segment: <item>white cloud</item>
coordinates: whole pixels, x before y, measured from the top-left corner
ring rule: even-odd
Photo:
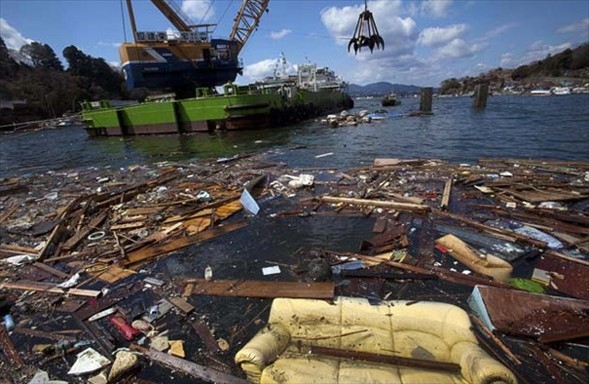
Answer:
[[[469,44],[461,39],[454,39],[446,45],[442,47],[437,50],[437,55],[438,59],[442,59],[451,58],[455,59],[457,58],[472,57],[476,53],[482,50],[485,46],[481,44]]]
[[[281,58],[275,59],[266,59],[250,65],[245,66],[244,71],[244,77],[248,78],[252,81],[260,81],[265,77],[277,75],[280,76],[284,71],[288,74],[296,73],[296,68],[292,64],[287,61],[283,62]]]
[[[10,26],[6,20],[0,17],[0,35],[4,41],[8,49],[18,50],[24,45],[29,44],[36,41],[32,39],[26,38],[18,31],[14,27]]]
[[[579,22],[563,26],[557,29],[558,34],[559,33],[564,33],[577,32],[582,31],[580,32],[585,32],[589,30],[589,18],[585,18],[580,21]]]
[[[512,23],[508,24],[505,24],[497,27],[487,32],[483,38],[480,40],[487,40],[496,36],[498,36],[515,27],[516,27],[516,23]]]
[[[421,31],[417,43],[418,44],[426,46],[438,46],[444,44],[457,38],[464,34],[468,30],[468,26],[465,24],[456,24],[444,28],[438,27],[427,28]]]
[[[211,0],[183,0],[181,7],[182,12],[191,19],[192,19],[194,23],[199,23],[213,19],[215,15]]]
[[[423,15],[439,18],[445,17],[449,9],[453,2],[452,0],[427,0],[422,3],[421,11]]]
[[[372,1],[368,2],[368,8],[372,15],[380,36],[384,39],[386,48],[385,53],[400,53],[397,51],[407,49],[413,46],[416,39],[416,23],[411,17],[403,18],[399,16],[402,9],[402,3],[398,0],[385,0],[383,1]],[[334,39],[336,44],[346,46],[354,35],[360,14],[365,11],[363,4],[358,6],[334,7],[326,8],[321,11],[321,19],[328,32]],[[358,54],[357,59],[362,60],[367,59]]]
[[[514,61],[514,58],[512,53],[505,53],[501,55],[500,66],[504,68],[509,68],[513,65]]]
[[[286,36],[291,33],[292,33],[292,30],[288,29],[283,29],[277,32],[271,32],[270,37],[275,40],[278,40]]]

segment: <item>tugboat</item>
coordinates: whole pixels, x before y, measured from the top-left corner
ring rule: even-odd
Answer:
[[[395,93],[391,93],[391,94],[384,96],[384,97],[381,102],[383,107],[388,106],[397,106],[401,104],[401,102]]]

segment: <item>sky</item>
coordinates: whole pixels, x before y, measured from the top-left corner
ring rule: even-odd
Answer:
[[[262,16],[257,30],[249,39],[241,52],[245,73],[235,81],[240,84],[247,84],[278,72],[293,72],[297,64],[312,63],[332,69],[347,82],[362,85],[383,81],[400,84],[437,87],[445,79],[479,75],[495,68],[514,68],[589,41],[589,0],[436,0],[414,1],[390,0],[368,0],[367,6],[385,43],[384,50],[363,48],[358,53],[348,52],[348,44],[353,35],[360,13],[365,10],[364,0],[270,0],[267,13]],[[16,49],[33,41],[51,46],[61,60],[64,47],[73,45],[88,55],[103,58],[114,65],[119,65],[118,44],[133,41],[125,0],[0,0],[0,34],[9,48]],[[172,0],[194,24],[215,23],[213,38],[228,38],[240,6],[241,0]],[[138,31],[165,31],[174,28],[149,0],[132,0]],[[286,64],[281,64],[281,57],[286,58]]]

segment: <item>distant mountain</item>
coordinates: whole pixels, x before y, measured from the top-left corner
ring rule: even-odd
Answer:
[[[382,96],[393,92],[399,95],[415,94],[421,92],[421,87],[410,85],[394,84],[387,82],[379,82],[361,86],[362,85],[350,84],[348,87],[347,92],[351,97],[366,96]]]

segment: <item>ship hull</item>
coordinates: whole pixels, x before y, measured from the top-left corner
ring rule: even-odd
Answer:
[[[234,86],[231,92],[227,92],[223,95],[214,95],[210,94],[196,98],[143,103],[119,108],[104,106],[95,110],[88,107],[89,103],[84,104],[83,116],[86,123],[86,130],[90,136],[122,136],[208,132],[216,130],[247,130],[281,126],[331,113],[338,112],[353,107],[353,100],[344,92],[324,91],[315,92],[306,90],[299,90],[287,101],[281,94],[260,91],[244,93]]]

